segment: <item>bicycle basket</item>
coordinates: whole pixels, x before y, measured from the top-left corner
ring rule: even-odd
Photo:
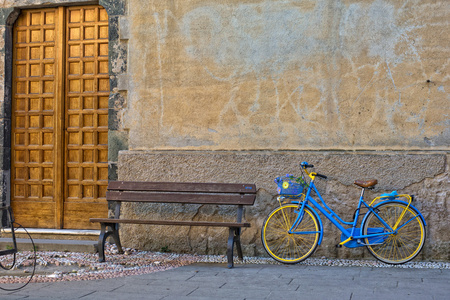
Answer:
[[[278,185],[277,192],[280,195],[298,195],[302,194],[307,185],[305,181],[304,181],[302,177],[296,177],[290,174],[285,175],[287,176],[277,177],[274,182]]]

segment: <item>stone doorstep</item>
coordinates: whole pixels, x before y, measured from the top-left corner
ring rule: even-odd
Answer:
[[[33,239],[36,250],[41,251],[73,252],[93,253],[97,252],[97,241],[81,240],[67,240],[45,239]],[[30,239],[18,238],[16,240],[17,246],[19,251],[32,251],[33,249],[32,244]],[[11,238],[0,238],[0,250],[11,249],[13,246],[13,242]]]
[[[19,228],[15,230],[15,234],[16,238],[21,238],[28,239],[27,231],[33,239],[48,239],[71,240],[88,240],[97,241],[100,234],[100,230],[89,230],[67,229],[52,229],[30,228],[26,228],[26,232],[23,228]],[[11,232],[10,228],[4,228],[2,233],[9,234]],[[9,235],[6,235],[7,238]]]
[[[42,251],[82,252],[89,253],[97,253],[97,242],[100,231],[96,230],[74,230],[62,229],[58,230],[54,229],[43,229],[27,228],[27,230],[33,240],[37,250]],[[32,250],[32,243],[28,236],[22,228],[20,228],[15,231],[17,245],[19,250]],[[13,246],[12,239],[9,231],[5,229],[0,240],[0,250],[7,249]]]

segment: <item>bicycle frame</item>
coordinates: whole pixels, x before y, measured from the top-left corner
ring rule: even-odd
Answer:
[[[290,234],[313,234],[320,233],[319,246],[321,242],[323,234],[323,228],[321,225],[320,232],[314,231],[309,232],[305,231],[299,232],[295,230],[302,220],[305,206],[312,208],[308,203],[309,202],[317,209],[339,229],[345,237],[345,240],[341,241],[338,246],[344,245],[353,240],[378,237],[386,237],[392,234],[396,234],[399,229],[400,229],[414,219],[414,217],[400,227],[397,226],[402,219],[406,209],[401,215],[395,225],[392,227],[381,217],[377,214],[376,207],[372,206],[372,205],[376,200],[385,199],[389,201],[390,196],[381,196],[376,198],[368,205],[364,200],[364,189],[363,187],[355,214],[354,220],[347,222],[345,221],[326,204],[316,187],[314,183],[315,177],[315,173],[307,174],[312,178],[303,201],[293,201],[291,202],[299,204],[298,216],[291,227],[289,231]],[[365,235],[361,234],[361,230],[357,226],[360,211],[363,206],[364,205],[368,210],[363,220],[366,218],[369,213],[373,213],[378,218],[385,228],[377,228],[372,230],[372,233]],[[406,197],[409,201],[409,203],[399,201],[407,204],[407,208],[411,206],[412,197],[408,195],[399,195],[396,197]],[[322,205],[319,204],[311,195],[312,190],[316,193]],[[420,216],[426,225],[424,218],[419,212],[417,217]],[[357,242],[362,246],[368,245],[359,241]],[[345,229],[343,225],[348,225],[352,228]],[[369,245],[373,245],[378,243],[371,244],[369,239]],[[317,216],[318,216],[317,212],[313,209]],[[318,221],[321,223],[320,216]],[[413,206],[412,208],[417,211]]]

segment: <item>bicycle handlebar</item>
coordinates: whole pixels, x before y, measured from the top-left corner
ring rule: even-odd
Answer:
[[[316,176],[324,179],[327,179],[327,176],[317,173],[316,172]]]
[[[311,165],[306,162],[303,162],[300,164],[303,169],[305,169],[305,172],[310,176],[312,175],[325,179],[327,179],[327,176],[320,174],[314,172],[310,174],[306,169],[309,168],[313,168],[314,166],[315,165]]]

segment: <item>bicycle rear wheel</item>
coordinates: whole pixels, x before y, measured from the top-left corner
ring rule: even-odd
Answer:
[[[424,223],[416,210],[403,203],[394,201],[382,204],[376,207],[378,215],[392,228],[395,226],[404,210],[406,210],[402,218],[397,227],[397,234],[377,237],[370,237],[365,239],[366,244],[372,244],[367,246],[368,250],[374,257],[383,262],[390,264],[400,264],[405,263],[415,258],[420,252],[424,245],[426,235]],[[387,233],[387,230],[374,213],[369,214],[362,225],[363,233],[366,236],[368,233],[381,230]]]
[[[320,235],[320,224],[314,212],[306,206],[304,210],[304,215],[302,220],[295,230],[296,233],[291,234],[288,232],[299,214],[294,211],[298,210],[298,204],[285,204],[273,210],[266,218],[263,224],[261,236],[263,245],[268,254],[277,261],[288,264],[294,264],[304,260],[310,256],[317,248]]]

